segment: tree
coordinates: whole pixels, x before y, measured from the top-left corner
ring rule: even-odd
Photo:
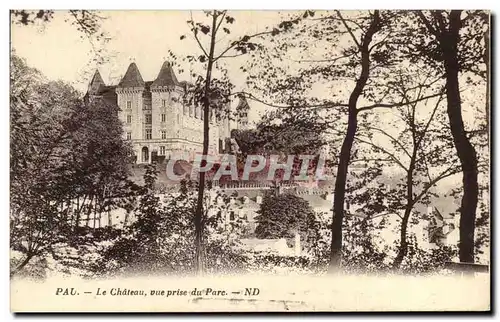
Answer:
[[[215,11],[204,11],[205,16],[209,19],[207,23],[195,21],[192,17],[187,22],[191,29],[191,33],[201,52],[200,55],[187,56],[184,60],[202,63],[206,75],[193,74],[196,81],[189,94],[189,103],[202,107],[204,124],[203,129],[203,145],[202,156],[207,157],[209,150],[210,121],[214,119],[218,120],[222,117],[228,117],[229,112],[228,107],[233,86],[227,78],[227,71],[218,67],[224,59],[244,55],[260,46],[251,40],[252,39],[272,32],[264,32],[251,35],[245,35],[229,42],[222,47],[219,42],[223,36],[231,34],[230,27],[236,20],[225,11],[213,10]],[[204,256],[203,241],[204,230],[203,207],[205,184],[205,172],[201,172],[199,176],[198,196],[196,212],[194,221],[195,225],[196,269],[199,274],[203,273]],[[202,39],[204,35],[208,40],[208,45],[204,47]],[[215,76],[218,71],[220,77]],[[181,39],[187,38],[183,35]],[[202,165],[207,161],[203,160]]]
[[[62,130],[59,122],[67,115],[66,104],[71,104],[77,101],[75,90],[67,91],[69,87],[61,87],[58,94],[59,98],[55,103],[52,99],[57,95],[48,96],[43,90],[43,76],[36,70],[27,66],[25,61],[13,54],[11,62],[11,80],[10,114],[11,128],[10,137],[11,211],[10,215],[11,247],[15,250],[22,252],[24,259],[14,267],[10,274],[16,274],[34,257],[45,252],[54,242],[66,237],[63,232],[67,230],[67,223],[64,219],[65,214],[58,212],[59,203],[54,200],[57,196],[55,191],[46,189],[53,181],[54,175],[49,168],[48,160],[52,159],[51,154],[60,144],[62,138],[66,137],[66,129]],[[52,101],[50,105],[46,105],[47,101]]]
[[[462,110],[462,103],[460,91],[460,73],[473,72],[483,72],[477,62],[483,59],[485,50],[484,38],[484,28],[488,23],[488,15],[484,12],[464,12],[460,10],[454,10],[447,12],[440,10],[427,12],[419,11],[415,12],[422,26],[420,30],[425,31],[423,35],[414,39],[411,48],[416,49],[413,54],[420,55],[430,64],[437,67],[444,75],[446,82],[447,111],[454,144],[461,164],[463,176],[463,193],[461,205],[459,259],[463,262],[474,262],[474,232],[479,190],[478,183],[478,160],[476,152],[468,137],[464,125]]]
[[[274,111],[266,113],[258,123],[255,129],[241,130],[233,130],[233,135],[244,155],[257,154],[274,154],[281,153],[286,155],[315,154],[319,154],[321,148],[325,146],[326,140],[322,136],[328,126],[312,114],[303,119],[303,114],[299,115],[290,110],[284,111]],[[311,111],[311,114],[316,111]]]
[[[287,194],[278,195],[268,194],[265,195],[259,211],[259,215],[255,217],[257,224],[255,231],[255,237],[262,239],[270,239],[281,238],[292,239],[296,233],[300,234],[302,240],[308,240],[314,232],[315,222],[316,222],[315,213],[307,201],[293,194]]]
[[[385,191],[380,187],[374,191],[367,192],[373,201],[373,195],[384,194],[387,205],[380,207],[379,214],[384,211],[397,214],[401,218],[400,238],[398,252],[393,264],[393,268],[398,268],[406,255],[408,250],[407,231],[412,213],[418,212],[415,208],[419,203],[432,204],[428,198],[434,194],[433,188],[442,180],[458,173],[457,163],[450,149],[453,144],[445,133],[450,129],[442,121],[443,115],[439,112],[444,93],[436,98],[422,101],[422,97],[428,96],[428,88],[437,83],[440,78],[434,79],[422,72],[426,68],[416,66],[402,71],[395,81],[398,85],[398,94],[407,105],[395,108],[393,112],[397,117],[395,122],[385,122],[384,126],[372,125],[364,129],[356,139],[361,144],[366,145],[374,151],[376,155],[370,155],[369,159],[384,160],[385,165],[394,165],[402,171],[401,182],[392,179],[390,191]],[[374,133],[383,138],[374,143]],[[368,161],[367,157],[363,156],[362,160]],[[390,144],[380,143],[388,140]],[[398,177],[395,173],[391,173],[393,177]],[[397,132],[393,129],[402,129]],[[403,214],[398,214],[401,209]],[[390,116],[384,116],[387,120]]]
[[[126,164],[130,151],[128,145],[122,138],[122,129],[116,110],[98,100],[91,104],[84,104],[79,93],[70,86],[62,82],[47,82],[39,72],[27,66],[23,59],[13,55],[11,72],[11,144],[10,148],[11,172],[11,247],[24,255],[25,259],[18,264],[13,273],[20,271],[33,257],[47,255],[55,244],[70,241],[78,236],[83,225],[89,225],[90,217],[93,211],[95,221],[98,213],[131,202],[136,192],[135,186],[127,178],[128,172]],[[106,195],[102,195],[103,189],[107,191]]]
[[[276,50],[265,60],[267,68],[260,77],[271,81],[264,84],[262,91],[285,105],[272,105],[283,109],[290,108],[299,113],[303,110],[320,109],[325,120],[329,120],[330,128],[343,136],[338,158],[334,192],[334,198],[330,271],[336,271],[341,264],[342,241],[342,227],[348,169],[355,137],[360,123],[365,124],[370,122],[370,111],[377,108],[390,108],[409,104],[394,100],[390,75],[402,61],[399,49],[400,43],[391,41],[400,21],[394,13],[376,10],[372,12],[352,12],[345,16],[339,11],[325,13],[319,17],[304,20],[304,24],[296,28],[292,36],[276,45]],[[275,62],[274,56],[278,56],[280,61],[292,60],[298,64],[299,68],[298,72],[291,75],[280,65]],[[312,85],[321,84],[320,90],[330,93],[327,98],[317,97],[318,89]],[[344,92],[346,84],[354,86],[352,91]],[[284,54],[288,52],[293,55],[291,59]],[[310,46],[310,39],[314,41],[315,46]],[[251,80],[255,83],[258,76]],[[288,76],[280,77],[283,73]],[[344,127],[344,131],[337,130]]]

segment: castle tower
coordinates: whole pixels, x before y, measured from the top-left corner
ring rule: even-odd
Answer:
[[[153,119],[153,139],[175,138],[179,136],[179,129],[182,124],[182,108],[181,99],[182,87],[175,74],[170,63],[165,61],[162,66],[157,77],[151,84],[151,96],[152,112],[155,117]]]
[[[120,119],[124,125],[124,132],[127,139],[140,144],[134,144],[134,150],[139,162],[149,162],[151,159],[151,152],[146,140],[151,139],[152,132],[150,118],[145,116],[151,112],[144,103],[143,95],[145,90],[145,83],[136,64],[132,62],[116,88],[117,100],[117,104],[120,110]]]
[[[84,97],[84,102],[87,104],[91,102],[95,97],[99,95],[103,88],[107,87],[106,86],[98,70],[97,68],[88,86],[87,92]]]
[[[106,86],[100,74],[98,69],[97,68],[89,84],[87,93],[91,94],[95,94],[98,93],[101,88]]]
[[[239,95],[239,102],[236,108],[236,113],[237,129],[240,130],[244,130],[248,128],[248,113],[250,108],[248,103],[246,99],[243,95]]]

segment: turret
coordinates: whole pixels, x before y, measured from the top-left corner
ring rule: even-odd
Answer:
[[[99,92],[101,88],[106,86],[100,74],[98,69],[97,68],[89,84],[88,89],[88,94],[94,95],[99,93]]]
[[[163,88],[167,87],[171,88],[177,86],[181,86],[172,68],[171,64],[167,61],[166,60],[163,64],[157,77],[153,82],[151,86],[152,90],[154,88]]]
[[[151,125],[146,123],[151,119],[146,117],[146,111],[147,107],[144,102],[145,83],[136,64],[134,62],[129,65],[125,74],[116,88],[117,99],[117,103],[120,110],[120,119],[124,125],[124,134],[125,138],[135,140],[142,140],[150,138],[152,134]],[[144,161],[149,161],[149,155],[140,156]],[[136,151],[136,155],[140,155],[140,151]]]
[[[144,88],[145,84],[145,83],[142,77],[136,64],[135,63],[131,63],[128,68],[125,74],[119,83],[117,87],[120,88]]]
[[[158,75],[151,85],[152,114],[155,116],[152,121],[153,129],[153,138],[163,139],[167,137],[170,138],[177,138],[180,134],[179,130],[182,126],[183,116],[183,108],[181,102],[181,94],[184,89],[177,79],[171,64],[169,62],[165,61],[162,65]]]

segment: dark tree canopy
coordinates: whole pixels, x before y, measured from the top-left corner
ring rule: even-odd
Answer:
[[[267,194],[264,198],[258,216],[256,217],[257,225],[255,232],[255,236],[260,239],[293,238],[297,232],[303,237],[307,236],[310,229],[314,228],[315,218],[315,213],[307,201],[295,195],[286,193],[277,195]]]

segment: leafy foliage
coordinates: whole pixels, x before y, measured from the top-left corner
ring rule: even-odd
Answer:
[[[133,212],[136,219],[110,247],[106,250],[99,266],[102,274],[178,274],[189,274],[195,271],[195,247],[193,243],[195,230],[193,225],[197,199],[196,186],[193,182],[182,181],[178,192],[164,195],[158,195],[154,188],[158,173],[155,165],[149,165],[144,176],[145,186],[138,203]],[[205,235],[206,243],[206,268],[208,272],[216,271],[222,273],[221,266],[227,273],[243,269],[244,256],[234,247],[238,244],[236,238],[242,226],[237,225],[228,230],[223,219],[228,203],[217,205],[211,203],[205,206],[206,213],[203,219],[206,225]],[[216,194],[213,198],[218,199]]]
[[[46,82],[39,72],[27,66],[23,59],[13,55],[11,70],[11,163],[11,247],[25,254],[25,260],[16,270],[20,269],[33,257],[43,255],[50,251],[54,244],[68,241],[75,237],[82,226],[90,225],[90,218],[118,206],[123,206],[131,202],[137,189],[127,178],[128,172],[126,164],[130,149],[122,139],[121,127],[116,110],[98,100],[91,104],[84,104],[79,93],[70,86],[61,82]]]
[[[286,193],[277,195],[268,194],[264,196],[258,216],[255,218],[257,223],[255,231],[255,237],[262,239],[268,239],[281,238],[292,239],[298,232],[301,236],[301,240],[307,241],[316,235],[316,217],[314,212],[307,201],[295,195]]]

